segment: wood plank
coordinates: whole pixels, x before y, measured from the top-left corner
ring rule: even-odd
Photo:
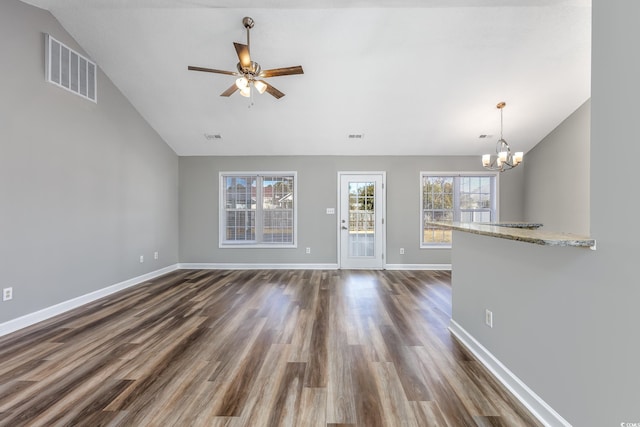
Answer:
[[[297,408],[300,407],[306,367],[306,363],[295,363],[289,362],[286,366],[285,372],[276,393],[275,400],[267,425],[289,426],[294,427],[300,424],[298,423]]]
[[[328,338],[329,324],[329,291],[325,289],[320,289],[315,307],[315,313],[310,345],[313,349],[309,356],[309,362],[305,380],[305,387],[326,387],[327,383]]]
[[[399,378],[396,371],[393,363],[381,362],[383,363],[372,363],[372,372],[375,379],[377,388],[380,394],[380,400],[383,425],[389,426],[420,427],[426,424],[417,424],[411,403],[406,398]]]
[[[290,346],[281,344],[272,344],[266,352],[264,362],[260,370],[254,372],[255,381],[252,386],[248,388],[248,394],[244,404],[242,406],[242,411],[236,420],[232,425],[237,427],[246,426],[252,426],[269,425],[268,421],[275,410],[279,397],[278,393],[283,387],[287,387],[283,383],[286,377],[288,364],[287,359]],[[292,395],[295,396],[295,390]]]
[[[391,354],[391,359],[394,364],[404,390],[406,397],[409,401],[425,401],[434,400],[426,385],[425,379],[420,369],[419,362],[411,348],[405,345],[396,330],[390,326],[381,326],[381,332],[387,346]]]
[[[448,333],[451,309],[450,272],[425,271],[219,270],[179,270],[117,293],[15,333],[0,338],[0,426],[77,425],[105,426],[158,425],[245,427],[250,426],[427,426],[448,427],[471,426],[538,426],[542,425]]]
[[[456,427],[448,424],[439,407],[436,401],[431,401],[427,402],[409,402],[413,410],[418,426],[423,427]]]
[[[302,391],[301,399],[299,408],[297,409],[298,415],[297,419],[300,427],[323,427],[327,425],[326,420],[327,394],[326,388],[312,388],[304,387]]]
[[[351,366],[352,380],[357,423],[360,425],[374,427],[379,426],[383,426],[383,417],[381,412],[382,404],[371,363],[366,360],[364,351],[361,346],[349,346],[351,359],[350,362]]]
[[[242,359],[234,376],[228,381],[226,390],[221,399],[221,403],[216,415],[221,416],[239,416],[247,399],[251,387],[254,383],[255,375],[260,369],[265,359],[265,355],[272,344],[272,338],[273,334],[266,330],[264,330],[257,339],[246,357]]]

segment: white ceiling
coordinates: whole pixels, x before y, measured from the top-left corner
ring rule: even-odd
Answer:
[[[31,4],[50,10],[178,155],[476,155],[493,151],[500,132],[500,116],[495,104],[504,100],[504,136],[515,151],[528,151],[590,97],[591,0],[272,0],[260,2],[256,0],[27,0]],[[251,57],[265,69],[303,65],[304,75],[272,77],[269,82],[287,95],[278,100],[266,94],[254,96],[253,105],[237,93],[228,98],[218,96],[234,82],[234,76],[187,71],[188,64],[233,71],[238,60],[232,42],[247,42],[242,17],[250,16],[257,22],[251,33]],[[204,134],[221,134],[222,140],[208,140]],[[365,134],[362,140],[349,139],[348,134]],[[491,134],[492,138],[480,139],[480,134]]]

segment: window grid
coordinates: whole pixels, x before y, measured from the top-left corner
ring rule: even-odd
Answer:
[[[491,222],[497,220],[496,185],[496,174],[479,175],[475,174],[460,174],[454,175],[421,173],[422,200],[421,247],[450,247],[452,240],[452,231],[436,226],[430,225],[429,222],[447,222],[451,221],[466,222]]]
[[[255,181],[254,177],[248,176],[229,176],[224,179],[225,184],[226,235],[225,239],[228,241],[255,241],[255,205],[252,199],[252,189],[255,188]]]
[[[374,207],[375,199],[375,182],[350,182],[349,187],[349,255],[355,257],[375,257],[375,246],[373,242],[375,230],[375,211]]]
[[[263,205],[262,232],[262,241],[266,243],[293,243],[293,177],[289,176],[266,176],[262,178]]]
[[[221,232],[220,245],[269,246],[295,246],[295,173],[273,173],[269,174],[251,173],[221,173],[221,198],[224,206],[221,210]]]

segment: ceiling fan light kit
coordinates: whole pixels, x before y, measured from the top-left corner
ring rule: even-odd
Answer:
[[[482,157],[482,163],[485,168],[489,170],[502,172],[517,167],[523,160],[523,152],[516,152],[512,154],[510,147],[506,140],[503,137],[503,109],[507,104],[504,102],[499,102],[496,107],[500,110],[501,123],[500,138],[496,144],[496,154],[484,154]]]
[[[282,98],[285,94],[263,80],[271,77],[300,74],[304,74],[302,66],[296,66],[266,70],[262,70],[260,65],[256,62],[252,61],[250,55],[250,30],[255,24],[254,20],[249,17],[244,17],[242,22],[247,32],[247,45],[233,42],[239,61],[236,66],[237,71],[228,71],[196,66],[188,66],[188,70],[230,75],[238,77],[233,85],[220,94],[227,98],[238,90],[243,97],[250,97],[252,87],[262,94],[266,91],[277,99]]]
[[[259,93],[262,94],[264,93],[267,87],[267,86],[263,81],[259,80],[255,80],[253,83],[254,86],[256,90],[258,90]]]

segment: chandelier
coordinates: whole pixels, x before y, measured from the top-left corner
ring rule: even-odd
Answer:
[[[523,152],[516,152],[512,154],[509,144],[503,138],[503,115],[502,111],[506,104],[505,102],[499,102],[496,107],[500,110],[501,124],[500,138],[496,144],[496,154],[484,154],[482,157],[482,163],[485,168],[490,170],[502,172],[513,168],[520,164],[523,159]]]

